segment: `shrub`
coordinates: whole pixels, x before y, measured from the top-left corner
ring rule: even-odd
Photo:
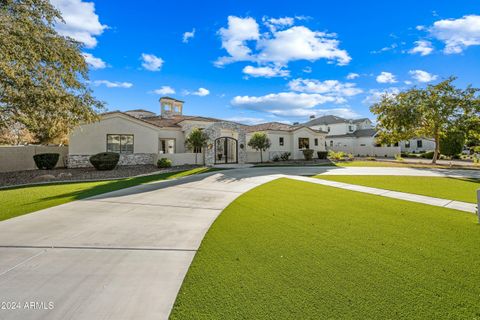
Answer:
[[[433,159],[434,153],[434,151],[428,151],[426,152],[425,152],[421,154],[420,155],[421,158],[428,159]],[[440,157],[440,154],[437,156]]]
[[[332,150],[331,149],[328,153],[328,158],[332,160],[337,161],[346,160],[344,159],[348,156],[347,155],[346,153],[342,151],[336,152]]]
[[[272,159],[274,162],[278,162],[280,159],[281,158],[277,155],[274,155]]]
[[[354,155],[350,153],[346,155],[345,158],[345,159],[349,161],[353,161],[354,159]]]
[[[117,153],[111,152],[105,152],[103,153],[99,153],[94,155],[89,158],[90,163],[98,170],[114,170],[117,165],[121,156]]]
[[[403,159],[401,154],[395,154],[395,160],[400,161],[404,161],[404,159]]]
[[[446,136],[440,139],[440,150],[441,154],[452,157],[461,153],[463,149],[465,142],[465,135],[463,132],[453,131],[447,133]]]
[[[317,151],[317,155],[319,159],[327,159],[328,152],[326,151]]]
[[[310,149],[305,149],[303,150],[302,150],[305,160],[307,160],[308,161],[313,159],[313,156],[314,150]]]
[[[281,160],[285,161],[289,160],[289,159],[291,155],[291,153],[289,152],[285,152],[280,155]]]
[[[34,161],[38,169],[43,170],[49,170],[53,169],[56,165],[58,161],[59,157],[59,153],[45,153],[41,154],[38,154],[33,156]]]
[[[172,161],[170,159],[164,158],[162,158],[157,161],[157,167],[162,168],[168,168],[172,166]]]

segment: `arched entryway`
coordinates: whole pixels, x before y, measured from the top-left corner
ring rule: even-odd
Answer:
[[[220,137],[215,139],[214,143],[215,151],[215,164],[221,164],[238,163],[238,141],[231,137]]]

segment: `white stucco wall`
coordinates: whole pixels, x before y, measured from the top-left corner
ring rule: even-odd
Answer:
[[[174,139],[175,141],[175,153],[181,153],[186,152],[185,143],[185,135],[181,130],[180,128],[176,129],[177,128],[161,128],[163,129],[158,129],[157,134],[158,140],[157,138],[156,149],[155,153],[156,152],[160,151],[159,139]]]
[[[134,153],[158,153],[158,131],[153,127],[143,125],[136,121],[126,116],[118,115],[112,115],[94,123],[82,125],[73,130],[69,137],[69,155],[90,155],[106,151],[106,146],[107,134],[134,134]]]
[[[406,141],[404,141],[400,142],[401,151],[404,152],[413,152],[417,153],[422,152],[431,151],[435,149],[435,144],[433,140],[422,138],[416,138],[408,140],[411,143],[409,148],[406,147]],[[422,142],[422,146],[421,148],[417,147],[417,140],[421,140]]]

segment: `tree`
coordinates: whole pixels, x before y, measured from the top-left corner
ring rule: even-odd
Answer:
[[[204,133],[201,129],[195,128],[194,128],[187,137],[185,141],[185,145],[195,153],[195,162],[197,165],[197,156],[199,149],[201,153],[201,150],[207,145],[208,139],[208,135]]]
[[[435,142],[435,148],[432,163],[436,163],[440,149],[440,139],[448,132],[458,128],[459,123],[478,119],[480,112],[480,100],[478,96],[479,89],[469,86],[465,89],[458,89],[451,83],[457,78],[451,77],[435,85],[429,85],[425,88],[413,88],[395,95],[383,95],[381,101],[371,106],[371,110],[377,117],[378,140],[383,143],[393,143],[420,136],[433,138]]]
[[[440,153],[444,155],[452,157],[457,155],[461,153],[465,145],[465,133],[460,131],[450,131],[445,134],[440,140]]]
[[[51,5],[49,0],[0,0],[0,130],[17,123],[23,125],[41,143],[46,143],[61,139],[75,126],[83,122],[90,122],[97,119],[97,111],[103,110],[103,104],[95,99],[87,86],[88,76],[88,67],[80,50],[82,45],[70,38],[61,36],[54,30],[54,24],[59,21],[63,21],[59,12]]]
[[[270,148],[271,144],[270,140],[269,139],[265,133],[261,132],[257,132],[253,134],[248,143],[248,146],[258,151],[260,151],[261,162],[263,163],[263,152]]]

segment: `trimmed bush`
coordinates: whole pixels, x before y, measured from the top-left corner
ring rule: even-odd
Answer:
[[[422,158],[427,159],[433,159],[434,153],[434,151],[429,151],[427,152],[423,153],[419,156]],[[437,156],[440,157],[440,154]]]
[[[172,161],[170,159],[164,158],[162,158],[157,161],[157,167],[162,168],[170,168],[172,165]]]
[[[49,170],[53,169],[56,165],[58,161],[59,157],[59,153],[45,153],[41,154],[38,154],[33,156],[34,161],[38,169],[43,170]]]
[[[103,171],[106,170],[114,170],[118,163],[120,158],[120,154],[119,153],[109,152],[105,152],[103,153],[99,153],[94,155],[89,158],[90,163],[95,167],[95,169]]]
[[[307,160],[308,161],[313,159],[313,156],[314,150],[310,149],[305,149],[303,150],[302,150],[305,160]]]
[[[285,161],[289,160],[289,159],[291,155],[291,153],[289,152],[285,152],[280,155],[281,160]]]
[[[280,159],[279,155],[274,155],[272,159],[274,162],[278,162]]]
[[[317,151],[317,155],[319,159],[327,159],[328,152],[326,151]]]

